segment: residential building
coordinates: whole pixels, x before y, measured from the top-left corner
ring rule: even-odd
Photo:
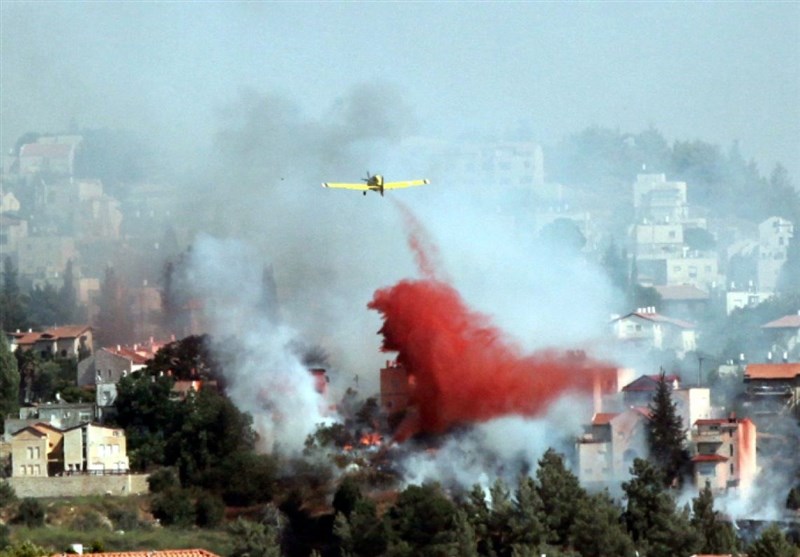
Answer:
[[[796,352],[800,343],[800,312],[784,316],[776,320],[767,323],[761,326],[761,330],[767,335],[772,345],[772,350],[778,353],[787,352],[786,358],[791,354]]]
[[[42,138],[37,142],[22,145],[19,152],[19,173],[25,175],[30,175],[39,173],[52,176],[71,176],[74,171],[74,160],[80,141],[49,142],[54,138]]]
[[[34,407],[36,410],[36,416],[40,421],[48,423],[61,429],[65,429],[93,421],[97,413],[96,405],[93,403],[75,403],[58,402],[41,404]]]
[[[744,381],[746,389],[746,401],[750,412],[753,416],[786,413],[794,411],[800,413],[800,363],[775,363],[747,364],[744,374]]]
[[[756,448],[756,426],[749,418],[739,419],[732,416],[724,419],[704,419],[696,421],[691,441],[694,482],[697,488],[701,489],[707,485],[716,492],[723,492],[734,488],[745,494],[749,491],[757,471]]]
[[[596,413],[593,417],[591,425],[587,427],[584,435],[577,442],[578,476],[582,484],[586,485],[607,483],[611,481],[617,481],[627,476],[634,460],[638,458],[647,458],[647,423],[649,419],[649,409],[640,407],[633,407],[619,413]]]
[[[613,334],[618,341],[646,349],[673,350],[681,358],[685,353],[696,349],[696,336],[694,324],[684,320],[667,317],[656,312],[654,307],[639,308],[635,311],[612,320]]]
[[[410,390],[409,377],[404,367],[396,362],[391,361],[387,361],[385,367],[380,370],[380,399],[381,409],[386,416],[390,416],[403,413],[408,407],[410,395]]]
[[[93,473],[114,472],[127,472],[129,468],[124,430],[117,428],[104,427],[96,424],[85,423],[63,430],[50,424],[40,422],[33,425],[24,427],[11,436],[12,476],[57,476],[65,472],[70,473],[86,472]]]
[[[64,431],[64,469],[66,473],[79,472],[99,473],[108,472],[126,472],[130,469],[126,448],[126,437],[123,429],[107,427],[91,423],[84,423]]]
[[[633,226],[633,236],[637,261],[644,260],[661,260],[671,257],[679,257],[683,252],[684,243],[683,236],[683,225],[679,223],[665,224],[643,223]]]
[[[681,284],[679,285],[657,285],[654,287],[661,297],[661,309],[665,314],[686,319],[696,319],[704,315],[708,310],[710,297],[708,292],[690,284]]]
[[[621,388],[624,407],[646,407],[651,404],[659,384],[661,377],[660,375],[643,375]],[[677,375],[671,374],[666,374],[664,378],[671,392],[675,392],[680,386],[680,379]]]
[[[154,343],[151,338],[150,344],[135,344],[131,346],[118,345],[114,347],[102,347],[89,357],[79,362],[77,372],[77,382],[78,386],[109,383],[115,384],[123,377],[146,366],[146,362],[154,356],[156,351],[163,345]]]
[[[772,291],[776,288],[780,271],[787,258],[787,249],[790,241],[793,236],[793,223],[780,217],[770,217],[759,225],[758,274],[758,290]]]
[[[80,358],[89,354],[93,351],[93,331],[89,325],[66,325],[39,331],[18,332],[8,334],[12,351],[18,347],[24,350],[32,350],[44,357]]]
[[[688,219],[688,205],[687,186],[686,182],[666,181],[666,174],[638,174],[637,179],[633,186],[634,204],[637,219],[641,220],[646,219],[653,222],[660,222],[665,223],[669,222],[680,223]]]
[[[726,312],[729,316],[734,310],[742,308],[752,308],[774,296],[774,292],[762,291],[753,290],[731,290],[726,293]]]
[[[689,440],[691,434],[691,429],[698,420],[705,419],[710,419],[714,417],[711,404],[710,387],[691,387],[679,388],[672,391],[672,399],[676,406],[676,411],[681,418],[683,427]]]
[[[11,439],[11,452],[12,476],[31,476],[44,477],[48,475],[48,434],[40,429],[33,426],[28,426],[15,433]]]
[[[664,285],[692,285],[702,290],[709,291],[722,282],[723,277],[719,273],[718,255],[714,254],[689,251],[688,248],[684,248],[679,253],[657,257],[637,257],[637,267],[641,284],[649,283],[655,286]]]

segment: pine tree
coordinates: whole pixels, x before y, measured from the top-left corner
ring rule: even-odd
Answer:
[[[565,468],[562,457],[552,449],[548,450],[538,462],[538,468],[536,472],[537,488],[544,510],[543,514],[547,533],[548,541],[558,545],[567,545],[571,528],[576,516],[578,507],[587,495],[585,491],[580,485],[577,477]]]
[[[714,510],[714,498],[710,488],[707,484],[697,497],[693,499],[692,504],[693,515],[691,521],[692,525],[698,532],[702,539],[701,552],[709,554],[724,554],[734,552],[737,548],[736,536],[730,523],[721,521],[719,513]]]
[[[788,541],[786,537],[780,530],[777,525],[772,525],[763,531],[759,537],[749,547],[747,553],[748,557],[796,557],[798,553],[797,549]]]
[[[59,298],[60,302],[59,306],[59,322],[67,324],[76,322],[78,310],[74,272],[72,259],[67,262],[63,275],[63,283],[59,293]]]
[[[545,528],[543,522],[543,504],[536,487],[535,481],[529,476],[521,475],[518,482],[511,521],[511,525],[513,544],[536,547],[545,540]]]
[[[648,442],[651,459],[662,473],[666,485],[672,485],[682,480],[682,475],[689,461],[688,453],[685,447],[685,432],[683,428],[682,421],[677,411],[677,405],[672,401],[671,388],[662,369],[656,391],[649,407],[651,415],[648,424]]]
[[[626,557],[634,554],[634,546],[633,542],[620,521],[622,511],[604,491],[590,496],[579,505],[570,535],[572,547],[579,552],[582,557]]]
[[[0,329],[7,331],[11,331],[19,329],[24,329],[28,327],[28,320],[26,315],[27,309],[27,298],[21,292],[18,281],[18,273],[10,257],[6,256],[3,260],[3,269],[2,276],[3,280],[2,289],[0,293]]]
[[[663,477],[658,469],[644,459],[635,459],[631,472],[633,476],[630,481],[624,482],[622,486],[627,498],[627,503],[623,518],[629,532],[637,547],[641,548],[643,553],[649,557],[672,557],[676,555],[690,555],[696,552],[701,543],[700,537],[690,523],[688,509],[678,511],[672,497],[665,491]]]

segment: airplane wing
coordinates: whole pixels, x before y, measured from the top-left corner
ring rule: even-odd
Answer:
[[[394,182],[390,182],[384,183],[384,189],[396,189],[409,187],[425,185],[431,182],[427,179],[421,179],[419,180],[402,181]]]
[[[322,183],[322,187],[329,188],[337,188],[353,190],[365,191],[369,191],[370,189],[366,184],[350,183],[334,183],[326,182]]]

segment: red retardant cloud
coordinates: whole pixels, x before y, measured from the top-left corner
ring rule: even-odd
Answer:
[[[418,414],[402,425],[395,436],[401,441],[419,432],[441,433],[458,424],[478,422],[513,414],[533,417],[542,414],[551,403],[567,393],[592,394],[600,378],[614,371],[610,365],[591,361],[584,356],[568,352],[547,351],[526,355],[516,346],[505,340],[500,330],[493,326],[487,317],[469,309],[455,290],[448,284],[434,278],[428,273],[428,278],[420,280],[404,280],[393,286],[376,291],[368,307],[379,312],[384,322],[380,332],[384,337],[382,350],[398,353],[397,360],[409,373],[411,388],[411,402]]]

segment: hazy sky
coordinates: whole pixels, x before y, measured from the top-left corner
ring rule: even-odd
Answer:
[[[551,3],[443,2],[271,2],[267,3],[163,2],[4,2],[0,3],[2,14],[1,138],[4,151],[25,131],[60,131],[72,121],[83,127],[128,127],[145,130],[163,142],[189,150],[210,140],[218,110],[246,87],[284,96],[309,118],[320,118],[344,95],[364,83],[384,83],[396,90],[409,108],[409,125],[415,134],[450,137],[473,133],[501,134],[525,125],[534,139],[549,143],[595,123],[637,133],[652,123],[669,139],[703,139],[725,147],[738,138],[744,157],[756,159],[765,172],[779,159],[789,168],[796,184],[800,176],[800,2],[618,2]]]

